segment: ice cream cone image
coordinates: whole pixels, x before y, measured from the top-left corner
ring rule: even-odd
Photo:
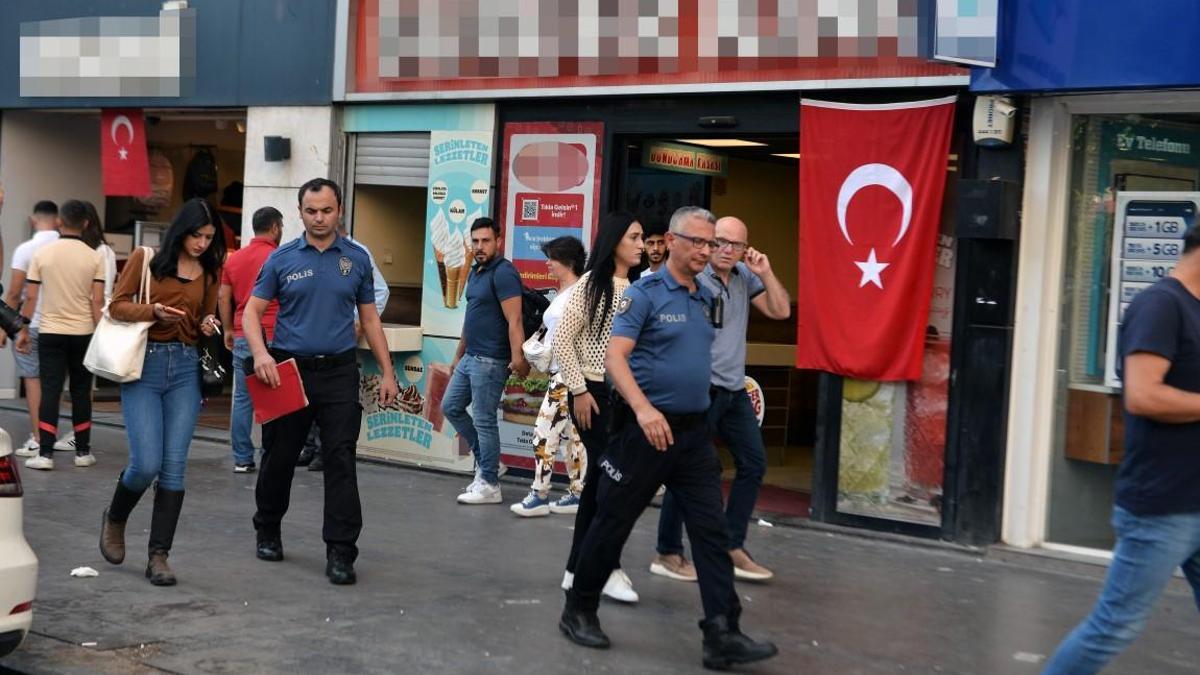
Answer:
[[[435,250],[435,258],[438,274],[442,296],[444,304],[446,296],[448,283],[446,267],[444,263],[444,254]]]
[[[473,252],[469,233],[464,234],[464,259],[468,261],[473,260]],[[464,294],[467,280],[467,275],[469,272],[469,267],[464,270],[458,294],[458,300],[461,300]]]
[[[446,277],[447,281],[446,286],[445,305],[449,308],[456,308],[458,303],[460,286],[466,286],[462,279],[465,268],[465,266],[452,267],[446,266]]]
[[[445,260],[447,251],[454,247],[456,239],[450,231],[450,226],[443,212],[440,208],[430,223],[431,243],[433,248],[444,305],[449,306],[447,267]]]

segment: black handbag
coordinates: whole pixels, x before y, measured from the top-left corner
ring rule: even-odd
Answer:
[[[219,335],[207,336],[200,333],[197,342],[197,347],[199,358],[200,383],[202,397],[207,398],[218,396],[223,393],[227,372],[220,359],[223,347]],[[207,272],[204,272],[205,286],[203,298],[207,298],[208,278]]]

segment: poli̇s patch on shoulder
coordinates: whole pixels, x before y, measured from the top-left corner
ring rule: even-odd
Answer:
[[[619,301],[616,310],[616,314],[623,314],[628,310],[632,303],[632,298],[628,296],[622,296]]]

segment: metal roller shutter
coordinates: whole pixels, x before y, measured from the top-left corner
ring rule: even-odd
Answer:
[[[380,134],[372,133],[359,133],[356,140],[354,182],[360,184],[423,187],[427,186],[430,141],[429,133]]]

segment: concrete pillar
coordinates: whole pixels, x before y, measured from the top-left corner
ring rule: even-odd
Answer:
[[[299,216],[297,193],[300,186],[309,179],[332,176],[333,138],[333,108],[329,106],[282,106],[278,107],[251,107],[247,109],[246,153],[244,171],[243,213],[241,231],[243,242],[252,238],[252,215],[259,207],[272,206],[280,210],[284,217],[284,242],[296,237],[304,231]],[[267,135],[290,138],[291,158],[283,161],[267,162],[264,158],[264,139]]]

